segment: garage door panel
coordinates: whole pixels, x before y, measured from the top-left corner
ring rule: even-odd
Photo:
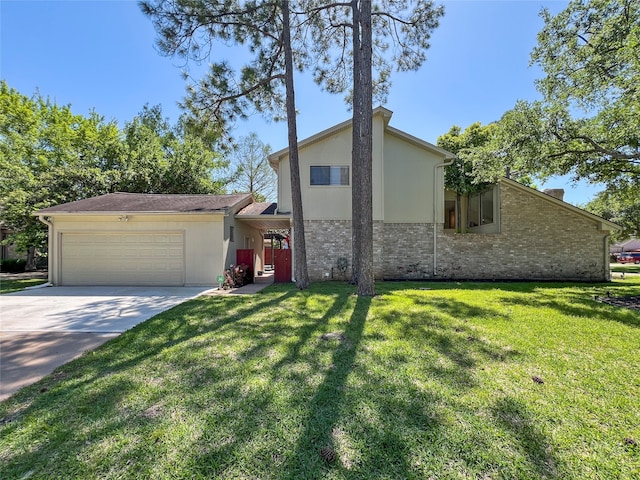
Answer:
[[[184,234],[176,232],[147,232],[143,233],[63,233],[61,237],[61,283],[67,285],[184,285]]]

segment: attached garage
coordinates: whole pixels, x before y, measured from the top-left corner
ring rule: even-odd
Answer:
[[[61,285],[148,285],[181,286],[185,284],[184,232],[153,232],[115,233],[62,233],[60,240],[60,252]]]
[[[236,250],[255,246],[257,252],[262,250],[262,232],[246,223],[236,222],[235,215],[253,201],[251,194],[215,195],[149,194],[114,193],[59,205],[37,211],[34,215],[49,226],[49,282],[55,285],[181,286],[216,286],[218,277],[230,263],[235,263]]]

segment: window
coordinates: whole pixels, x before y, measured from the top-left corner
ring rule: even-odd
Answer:
[[[229,240],[230,242],[234,242],[234,228],[235,227],[231,226],[229,228]]]
[[[310,166],[310,185],[349,185],[349,166]]]
[[[451,200],[445,199],[445,208],[444,229],[456,229],[456,200]]]
[[[494,199],[493,188],[491,188],[482,192],[469,196],[468,211],[468,226],[473,227],[490,224],[494,223]]]

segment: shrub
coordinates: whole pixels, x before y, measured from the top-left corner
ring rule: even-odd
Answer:
[[[25,271],[26,261],[23,259],[7,259],[0,261],[0,272],[7,273],[21,273]]]

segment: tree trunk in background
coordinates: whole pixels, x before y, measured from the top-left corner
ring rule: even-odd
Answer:
[[[295,97],[293,77],[293,65],[290,32],[289,5],[288,0],[282,0],[283,30],[283,43],[285,58],[286,111],[287,115],[291,189],[292,193],[293,235],[294,269],[295,281],[297,288],[302,289],[308,288],[310,283],[307,270],[306,249],[300,180],[297,134],[297,123],[295,105]]]
[[[36,262],[35,247],[32,246],[27,248],[27,256],[25,266],[25,271],[35,271],[37,267]]]

